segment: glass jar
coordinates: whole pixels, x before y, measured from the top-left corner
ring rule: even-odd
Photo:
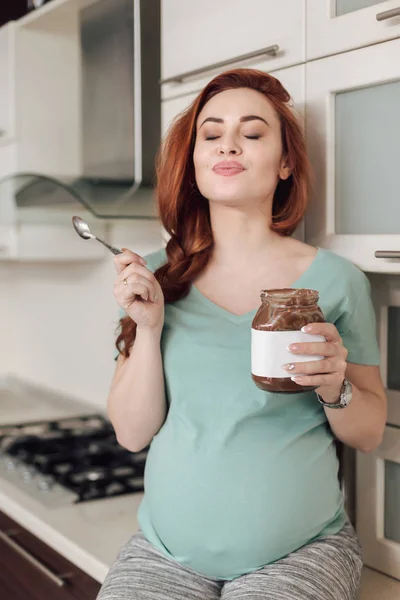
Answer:
[[[323,359],[323,356],[299,354],[293,354],[287,348],[292,343],[301,342],[326,341],[323,336],[305,333],[300,331],[303,326],[315,322],[325,322],[325,318],[318,304],[319,295],[318,291],[310,289],[284,288],[280,289],[261,290],[261,297],[262,303],[253,320],[252,325],[251,361],[252,365],[252,379],[261,390],[277,393],[297,393],[315,390],[317,386],[303,386],[291,380],[291,374],[282,368],[283,364],[298,362],[306,362]]]

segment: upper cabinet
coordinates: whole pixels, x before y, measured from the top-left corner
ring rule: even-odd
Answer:
[[[321,57],[373,44],[398,37],[400,37],[400,0],[307,0],[307,60]]]
[[[15,96],[14,83],[15,79],[14,42],[15,29],[13,21],[0,29],[0,74],[1,78],[0,97],[0,146],[7,144],[13,140],[15,127],[14,116],[14,108]]]
[[[306,122],[308,150],[315,173],[314,193],[306,217],[306,238],[308,243],[327,248],[349,259],[365,271],[400,273],[400,206],[399,151],[400,129],[399,109],[400,103],[400,59],[400,38],[385,43],[306,63]]]
[[[205,76],[210,79],[213,73],[236,67],[254,67],[254,63],[265,60],[270,71],[304,62],[305,58],[305,0],[248,0],[244,3],[240,0],[204,0],[200,2],[193,0],[167,0],[162,3],[161,31],[162,59],[161,67],[162,81],[168,83],[167,94],[187,92],[194,88],[198,89],[201,85],[198,80]]]
[[[7,204],[13,205],[7,212],[13,216],[15,223],[25,219],[25,208],[35,209],[37,218],[47,225],[53,218],[65,219],[60,208],[64,206],[69,216],[74,209],[71,204],[85,207],[97,218],[157,219],[154,194],[155,158],[160,140],[160,0],[54,0],[23,17],[0,28],[0,150],[11,144],[15,144],[15,151],[6,153],[6,165],[13,167],[7,172],[0,160],[0,219]],[[9,184],[8,179],[18,176],[18,180]]]

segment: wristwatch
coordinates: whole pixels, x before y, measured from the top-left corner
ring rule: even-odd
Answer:
[[[325,402],[323,398],[316,392],[317,397],[319,402],[325,407],[335,409],[339,409],[346,408],[349,404],[352,398],[352,384],[346,379],[344,379],[340,392],[340,401],[337,403],[331,403]]]

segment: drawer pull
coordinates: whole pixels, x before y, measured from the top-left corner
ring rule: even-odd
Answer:
[[[396,8],[381,12],[376,15],[376,20],[381,21],[385,20],[398,16],[400,16],[400,7]]]
[[[40,571],[59,587],[63,587],[65,585],[65,581],[60,577],[56,575],[25,549],[20,546],[20,545],[10,538],[10,535],[15,532],[11,530],[8,534],[0,530],[0,540],[3,540],[7,545],[18,553],[22,557]]]
[[[265,55],[275,56],[279,49],[279,45],[271,45],[271,46],[239,56],[217,63],[212,64],[207,66],[165,79],[159,81],[160,84],[171,83],[173,82],[180,83],[186,78],[194,76],[210,71],[221,68],[234,63]]]
[[[386,251],[382,250],[378,250],[376,251],[375,252],[375,257],[378,258],[385,258],[400,259],[400,251],[396,251],[390,250]]]

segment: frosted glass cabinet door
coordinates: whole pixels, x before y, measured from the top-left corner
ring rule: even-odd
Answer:
[[[400,277],[387,277],[373,276],[372,285],[372,295],[377,321],[377,335],[381,358],[380,369],[387,399],[387,423],[400,427],[400,302]]]
[[[307,63],[306,104],[307,144],[316,179],[313,194],[306,218],[306,238],[308,243],[326,247],[352,261],[365,271],[400,273],[400,181],[399,176],[400,134],[400,38],[381,44]],[[376,251],[398,253],[379,257],[374,256]]]
[[[400,428],[386,426],[382,443],[377,450],[372,453],[357,453],[357,533],[363,549],[363,560],[365,565],[374,568],[395,578],[400,579]]]
[[[393,38],[400,37],[400,0],[307,0],[307,35],[306,50],[307,60],[337,53],[365,46]]]

